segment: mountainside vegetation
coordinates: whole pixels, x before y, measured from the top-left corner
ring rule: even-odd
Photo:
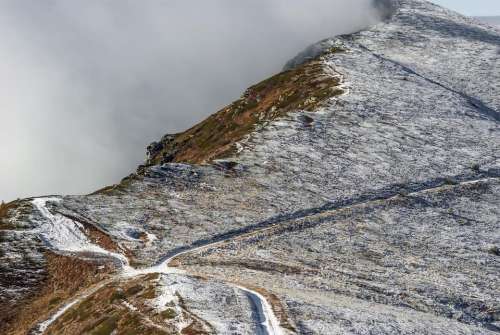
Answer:
[[[167,135],[159,142],[152,143],[148,149],[149,154],[148,165],[176,162],[196,164],[203,164],[219,158],[229,157],[237,152],[236,144],[260,126],[264,126],[268,122],[284,116],[289,112],[297,110],[313,111],[317,109],[331,98],[340,95],[345,91],[340,87],[341,81],[340,73],[334,76],[326,71],[319,60],[313,60],[296,68],[285,71],[249,88],[241,98],[227,107],[214,114],[194,127],[182,133],[173,135]],[[343,51],[333,48],[325,52],[337,53]]]

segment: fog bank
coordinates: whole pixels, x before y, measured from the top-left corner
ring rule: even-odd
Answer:
[[[4,0],[0,5],[0,200],[48,194],[82,194],[119,181],[143,161],[147,144],[167,133],[182,131],[237,98],[245,88],[279,71],[286,61],[313,42],[334,35],[353,32],[376,22],[377,18],[369,0],[153,0],[145,1],[123,0]]]

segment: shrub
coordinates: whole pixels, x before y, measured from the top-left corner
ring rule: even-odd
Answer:
[[[124,300],[126,297],[123,291],[114,291],[111,296],[110,299],[110,303],[112,303],[116,301],[117,300]]]
[[[93,335],[109,335],[113,333],[113,332],[116,328],[118,319],[116,316],[113,316],[108,318],[98,325],[91,333]]]
[[[177,315],[176,311],[174,309],[170,308],[169,308],[164,311],[162,311],[160,315],[165,319],[174,319]]]
[[[0,204],[0,230],[5,229],[14,229],[14,227],[6,222],[4,221],[7,217],[9,210],[14,209],[17,205],[17,201],[9,202],[11,203],[6,203],[2,201]]]
[[[126,290],[126,295],[129,296],[133,296],[137,294],[143,290],[143,286],[141,285],[135,285]]]
[[[457,181],[452,178],[446,178],[444,181],[445,184],[448,185],[457,185],[458,183]]]

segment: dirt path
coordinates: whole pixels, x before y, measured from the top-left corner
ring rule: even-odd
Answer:
[[[170,255],[158,264],[148,268],[137,269],[130,266],[128,260],[124,262],[124,256],[120,254],[111,253],[91,243],[84,235],[80,233],[78,224],[60,214],[52,214],[46,205],[50,201],[58,201],[61,199],[55,198],[41,198],[33,200],[33,203],[37,209],[47,222],[41,225],[42,227],[40,234],[49,245],[53,247],[60,247],[65,251],[91,251],[117,260],[121,266],[121,271],[116,275],[80,293],[73,299],[62,306],[46,320],[38,324],[30,333],[33,335],[41,335],[45,333],[47,329],[67,311],[72,307],[83,301],[99,290],[112,282],[129,279],[148,274],[161,274],[184,273],[184,271],[168,266],[174,259],[182,255],[197,251],[202,249],[211,247],[222,242],[219,241],[188,249]],[[254,308],[252,312],[259,335],[282,335],[283,333],[279,325],[279,321],[275,315],[271,306],[262,295],[245,287],[227,284],[245,292]],[[61,234],[58,228],[63,225],[65,234]],[[69,238],[71,243],[66,243]]]
[[[48,319],[38,324],[32,334],[43,334],[47,328],[69,309],[111,282],[132,278],[148,274],[162,274],[181,273],[185,275],[185,271],[169,266],[172,261],[180,256],[221,245],[230,241],[243,238],[273,230],[290,221],[310,217],[319,216],[347,209],[352,209],[358,207],[389,200],[401,195],[403,189],[408,197],[428,192],[438,191],[444,187],[450,187],[449,181],[438,179],[425,183],[413,184],[409,187],[399,187],[395,190],[390,190],[359,197],[355,199],[348,199],[337,203],[333,203],[320,207],[280,216],[243,229],[233,231],[205,240],[196,241],[190,246],[182,247],[167,254],[158,264],[148,268],[140,269],[132,268],[128,263],[123,261],[124,256],[105,251],[101,252],[108,257],[116,258],[122,264],[120,273],[105,281],[86,290],[60,308]],[[266,335],[280,335],[284,334],[269,302],[259,293],[244,287],[228,283],[228,285],[235,287],[245,292],[254,306],[253,315],[260,333]],[[51,223],[50,230],[61,224],[71,228],[70,219],[63,219],[57,215],[53,215],[46,206],[47,201],[58,201],[58,199],[51,198],[46,200],[36,199],[33,202],[42,215]],[[493,179],[499,179],[496,172],[473,176],[459,176],[454,183],[454,187],[483,182]],[[77,241],[76,244],[80,246],[88,246],[89,241]],[[89,245],[91,251],[96,252],[96,246]],[[45,238],[50,242],[50,236]]]

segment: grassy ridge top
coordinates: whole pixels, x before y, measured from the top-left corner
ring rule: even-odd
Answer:
[[[249,88],[240,99],[234,102],[187,131],[173,135],[166,135],[161,141],[153,143],[148,147],[149,158],[146,165],[153,165],[172,162],[178,162],[196,164],[204,164],[217,159],[229,156],[235,152],[236,148],[235,144],[254,130],[256,126],[283,116],[292,111],[299,110],[313,111],[330,98],[344,93],[340,87],[340,79],[327,73],[323,63],[317,59],[308,62],[296,68],[278,74]]]

